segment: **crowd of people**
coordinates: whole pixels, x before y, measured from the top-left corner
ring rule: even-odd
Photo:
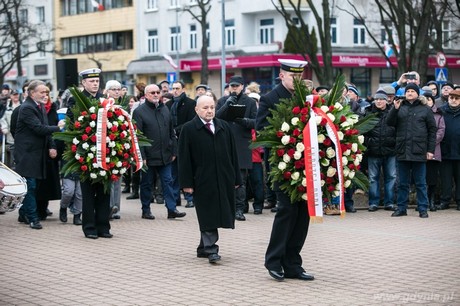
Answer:
[[[62,155],[66,145],[52,137],[52,133],[65,129],[65,121],[57,115],[60,108],[67,108],[66,115],[72,123],[75,98],[65,90],[54,103],[50,97],[50,86],[40,81],[32,81],[24,85],[22,99],[16,91],[3,84],[0,123],[6,146],[6,164],[26,179],[28,189],[19,212],[18,222],[27,224],[33,229],[42,229],[42,222],[53,213],[48,208],[49,200],[60,200],[59,220],[67,223],[68,209],[73,216],[73,224],[81,226],[86,239],[111,238],[110,221],[121,218],[121,194],[130,193],[126,199],[140,201],[140,218],[154,221],[150,205],[154,202],[165,205],[168,219],[184,218],[187,214],[178,210],[184,198],[186,208],[196,208],[201,238],[197,247],[197,257],[207,258],[211,264],[220,261],[218,228],[235,228],[235,221],[245,221],[251,198],[254,215],[261,215],[266,208],[276,213],[265,259],[265,266],[273,279],[295,278],[308,281],[315,278],[303,269],[300,253],[308,233],[309,217],[305,202],[292,203],[288,194],[280,190],[277,184],[272,185],[268,177],[270,169],[268,148],[249,149],[249,144],[257,138],[257,132],[269,124],[270,111],[283,99],[292,97],[294,93],[294,78],[301,78],[306,62],[294,60],[280,60],[281,65],[278,85],[269,93],[261,95],[259,83],[247,83],[242,76],[236,75],[231,77],[223,95],[219,99],[206,84],[196,85],[194,98],[188,97],[184,83],[178,80],[171,83],[165,80],[157,84],[136,83],[134,95],[128,95],[126,87],[116,80],[109,80],[102,87],[100,81],[101,69],[93,68],[80,72],[82,94],[89,98],[112,98],[120,103],[126,102],[137,127],[152,143],[140,148],[145,171],[129,171],[123,175],[123,180],[113,182],[109,191],[105,190],[102,183],[89,180],[81,181],[78,173],[63,175],[58,172],[63,165]],[[348,83],[343,90],[341,103],[350,105],[351,110],[362,117],[374,115],[379,119],[377,125],[364,135],[367,149],[362,169],[369,177],[368,210],[372,213],[382,207],[396,217],[407,216],[411,186],[415,186],[417,210],[421,218],[428,218],[428,212],[449,208],[452,198],[460,211],[460,189],[453,189],[460,181],[460,115],[460,87],[445,82],[439,89],[437,82],[429,82],[422,88],[417,71],[404,74],[390,86],[379,88],[373,96],[362,99],[357,86]],[[356,213],[352,196],[356,189],[352,184],[345,192],[345,210],[350,213]],[[330,88],[324,84],[311,88],[316,95],[327,95]],[[333,215],[339,212],[326,202],[325,213]],[[4,182],[0,180],[0,189],[5,187]]]

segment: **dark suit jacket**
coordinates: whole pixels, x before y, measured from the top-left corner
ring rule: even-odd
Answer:
[[[195,117],[196,113],[195,111],[196,101],[186,96],[183,92],[178,98],[179,99],[174,98],[167,102],[166,104],[170,110],[171,116],[173,120],[173,126],[177,137],[179,137],[182,126],[187,122],[191,120]],[[177,100],[177,104],[175,106],[174,104]]]
[[[257,113],[255,126],[256,130],[261,130],[268,125],[267,117],[273,117],[269,109],[275,109],[275,104],[278,104],[280,99],[288,99],[292,97],[292,94],[280,83],[270,92],[268,94],[261,96]]]
[[[46,172],[45,168],[47,156],[49,156],[49,150],[53,145],[51,134],[59,131],[59,127],[55,126],[49,126],[47,117],[44,109],[40,110],[35,102],[29,96],[21,106],[19,110],[15,134],[15,147],[14,154],[16,165],[16,171],[22,176],[31,178],[42,179],[46,178]]]

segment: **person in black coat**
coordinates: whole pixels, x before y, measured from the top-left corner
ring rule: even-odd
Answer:
[[[244,211],[246,210],[246,184],[249,172],[252,167],[252,151],[249,147],[252,140],[252,130],[255,126],[255,121],[257,110],[257,105],[253,99],[244,94],[244,79],[240,76],[232,76],[229,81],[230,89],[230,96],[223,97],[218,100],[216,117],[225,120],[229,123],[234,136],[237,148],[239,164],[242,178],[242,185],[237,188],[236,193],[236,220],[245,221]],[[244,114],[239,117],[235,117],[231,115],[231,109],[233,105],[245,107]]]
[[[204,95],[198,99],[196,109],[197,116],[191,121],[184,125],[179,140],[179,166],[181,170],[179,173],[180,185],[183,190],[193,194],[201,236],[200,242],[197,251],[197,257],[208,258],[210,263],[215,263],[221,259],[218,254],[219,248],[216,243],[218,239],[218,228],[234,228],[235,206],[235,188],[242,184],[235,142],[229,123],[214,117],[215,113],[215,105],[212,97]]]
[[[37,213],[36,192],[37,180],[46,179],[46,164],[48,156],[52,158],[56,158],[58,152],[53,148],[51,134],[59,131],[63,124],[61,121],[58,126],[50,126],[45,113],[44,104],[47,100],[47,95],[48,89],[43,81],[32,81],[28,88],[28,96],[24,103],[19,107],[17,122],[14,135],[15,139],[15,147],[14,156],[16,164],[16,172],[26,178],[27,186],[27,193],[19,210],[19,217],[17,221],[27,223],[34,229],[42,229]]]
[[[133,115],[133,119],[136,123],[137,127],[148,139],[152,140],[152,145],[147,147],[143,145],[140,149],[144,163],[148,168],[146,172],[141,172],[141,179],[140,196],[142,207],[142,218],[151,220],[155,219],[150,208],[153,180],[155,172],[159,175],[161,181],[165,202],[168,212],[168,219],[180,218],[185,216],[186,212],[181,212],[176,209],[176,202],[172,185],[172,175],[171,173],[172,163],[177,156],[177,139],[173,127],[170,113],[167,107],[161,100],[161,92],[159,86],[155,84],[151,84],[145,87],[145,102],[134,110]]]
[[[396,100],[387,117],[387,124],[396,128],[396,153],[398,165],[398,175],[399,179],[397,204],[398,208],[392,215],[392,217],[407,216],[407,208],[409,201],[409,188],[411,181],[411,173],[416,187],[417,197],[417,205],[420,218],[428,218],[428,202],[426,182],[426,161],[432,159],[435,151],[437,127],[432,110],[419,100],[419,89],[417,85],[410,83],[405,88],[405,100]]]
[[[195,117],[196,113],[195,111],[196,101],[186,96],[185,89],[185,84],[181,81],[175,81],[172,86],[173,94],[173,98],[166,103],[166,104],[170,110],[174,130],[177,138],[179,138],[181,130],[184,124],[191,120]],[[179,206],[181,202],[180,195],[180,190],[178,174],[179,170],[176,159],[172,164],[173,189],[175,194],[176,202]],[[187,203],[185,207],[190,208],[194,206],[192,195],[184,192],[184,197]]]
[[[303,280],[313,280],[314,276],[306,273],[302,266],[302,258],[300,254],[307,236],[310,218],[306,203],[302,201],[291,203],[290,199],[290,195],[280,190],[279,185],[275,182],[274,190],[276,193],[278,201],[278,210],[275,216],[270,239],[265,256],[265,266],[271,276],[275,279],[280,281],[285,278],[297,278]],[[291,98],[294,91],[294,78],[300,78],[306,64],[304,61],[292,60],[279,60],[281,64],[280,77],[281,83],[275,87],[272,91],[261,97],[256,119],[256,130],[261,130],[269,124],[266,118],[271,117],[270,109],[275,109],[275,106],[284,98]]]

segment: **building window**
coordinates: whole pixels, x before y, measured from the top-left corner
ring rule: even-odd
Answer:
[[[45,21],[45,10],[43,6],[39,6],[41,7],[36,7],[37,21],[39,23],[44,23]]]
[[[292,23],[295,27],[299,28],[301,27],[301,23],[299,18],[297,17],[293,17],[292,19]]]
[[[180,44],[181,40],[180,31],[180,27],[171,27],[170,30],[170,51],[180,51],[181,47]]]
[[[170,8],[175,8],[180,7],[179,2],[179,0],[170,0]]]
[[[370,87],[371,83],[370,74],[371,69],[365,68],[353,68],[352,71],[350,79],[351,79],[351,83],[355,84],[358,89],[363,97],[365,97],[366,93],[370,92]]]
[[[449,20],[446,20],[442,21],[442,44],[443,48],[450,48],[451,46],[451,24]]]
[[[233,19],[229,20],[225,20],[225,24],[226,46],[235,46],[235,24]]]
[[[19,21],[22,23],[27,24],[28,22],[28,13],[27,9],[21,9],[19,12]]]
[[[103,33],[95,35],[81,36],[68,38],[64,38],[61,40],[62,50],[62,54],[76,54],[98,52],[103,52],[121,50],[128,50],[133,48],[132,31],[124,31],[126,32],[121,32]]]
[[[389,42],[391,36],[392,38],[393,34],[393,28],[391,22],[392,21],[384,21],[384,24],[381,25],[381,44],[384,44],[385,42]],[[388,34],[386,30],[386,27],[388,27],[390,32],[388,36]]]
[[[189,46],[190,50],[196,50],[197,48],[197,34],[196,25],[190,25],[190,33],[189,40],[190,38]]]
[[[78,3],[78,14],[82,14],[87,12],[87,4],[86,0],[79,0]]]
[[[336,45],[338,42],[338,34],[337,19],[336,17],[332,17],[330,18],[331,34],[331,43],[332,45]]]
[[[158,53],[159,48],[158,45],[158,31],[156,30],[149,30],[148,33],[148,40],[147,53],[150,54],[154,54]]]
[[[147,10],[156,10],[158,9],[158,5],[157,0],[147,0]]]
[[[87,37],[85,36],[81,36],[83,37],[79,37],[79,43],[78,41],[79,47],[79,52],[77,53],[86,53],[87,51]]]
[[[366,31],[362,20],[356,18],[354,19],[353,34],[353,43],[356,45],[364,45],[366,40],[365,31]]]
[[[396,78],[397,80],[397,70],[395,69],[381,68],[380,71],[380,78],[379,83],[382,84],[389,84],[393,83]]]
[[[78,54],[78,37],[74,37],[70,39],[70,54]]]
[[[260,21],[260,43],[263,44],[271,44],[274,40],[274,19],[263,19],[261,20]]]

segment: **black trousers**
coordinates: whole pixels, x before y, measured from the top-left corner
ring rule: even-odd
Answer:
[[[278,202],[278,210],[275,216],[270,239],[265,256],[265,267],[269,270],[284,271],[286,277],[294,277],[305,271],[302,267],[302,259],[300,254],[307,236],[310,218],[308,212],[306,202],[301,202],[291,203],[289,196],[285,193],[280,191],[276,191]]]
[[[110,188],[107,192],[104,192],[104,185],[101,183],[96,183],[92,184],[88,179],[84,182],[81,182],[82,202],[82,228],[85,235],[96,235],[104,233],[109,233],[110,229],[109,215],[110,211]]]
[[[460,160],[443,160],[441,163],[440,173],[441,179],[441,187],[442,185],[441,194],[441,203],[449,203],[452,197],[452,192],[453,188],[452,179],[455,184],[455,192],[454,197],[457,204],[460,204]]]
[[[219,246],[215,243],[217,242],[219,238],[218,231],[216,228],[215,230],[205,231],[201,231],[200,243],[198,247],[197,248],[197,254],[208,255],[213,254],[217,254],[219,250]]]

